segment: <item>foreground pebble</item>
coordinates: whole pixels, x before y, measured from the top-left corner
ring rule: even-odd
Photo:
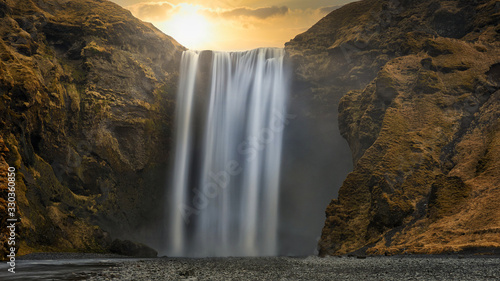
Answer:
[[[216,258],[194,259],[171,258],[129,261],[123,261],[101,271],[81,274],[78,277],[90,280],[500,280],[500,258],[494,257],[371,257],[364,258],[348,257],[329,257],[325,258],[313,257],[301,258],[279,257],[272,257],[268,258]]]

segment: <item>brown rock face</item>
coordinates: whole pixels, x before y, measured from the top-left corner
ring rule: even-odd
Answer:
[[[290,55],[296,63],[296,74],[316,87],[326,89],[318,94],[328,100],[341,99],[338,107],[340,132],[349,142],[355,167],[340,189],[338,199],[333,199],[326,211],[326,219],[319,247],[321,255],[338,255],[360,250],[369,254],[419,253],[440,253],[486,247],[500,247],[500,153],[500,43],[500,7],[496,1],[378,1],[366,0],[347,5],[333,12],[305,33],[298,36],[286,45]]]
[[[133,239],[131,232],[145,228],[149,222],[154,221],[163,197],[164,174],[168,157],[177,70],[182,46],[150,25],[135,18],[127,11],[108,1],[89,0],[7,1],[0,2],[0,137],[5,143],[1,164],[15,167],[17,171],[17,202],[20,219],[18,237],[21,254],[33,251],[103,251],[109,246],[110,236]],[[7,194],[2,191],[2,207]],[[1,220],[5,220],[5,212],[0,212]]]

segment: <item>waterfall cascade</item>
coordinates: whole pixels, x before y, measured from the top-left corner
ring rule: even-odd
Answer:
[[[172,256],[264,256],[277,254],[279,185],[283,131],[286,124],[287,77],[283,62],[284,49],[263,48],[244,52],[209,52],[185,51],[182,56],[176,118],[176,139],[172,181],[169,186],[167,217],[168,246],[165,254]]]

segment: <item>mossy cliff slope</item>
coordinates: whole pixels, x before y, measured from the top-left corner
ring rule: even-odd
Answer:
[[[134,239],[131,233],[143,230],[154,220],[161,202],[166,162],[168,158],[176,78],[182,46],[150,25],[135,18],[127,11],[108,1],[98,0],[60,0],[32,1],[0,0],[0,156],[2,174],[9,165],[16,168],[18,215],[21,219],[17,231],[19,253],[35,251],[104,251],[109,245],[109,237]],[[6,237],[2,226],[1,247],[3,258]],[[8,196],[2,181],[2,208]],[[3,226],[7,214],[2,211],[0,216]]]
[[[339,105],[339,127],[342,134],[349,142],[355,166],[340,188],[338,199],[332,200],[326,211],[326,219],[319,247],[321,255],[343,254],[359,250],[371,254],[420,253],[439,253],[500,246],[500,4],[496,1],[385,1],[367,0],[350,4],[331,13],[308,31],[287,44],[288,51],[296,63],[296,75],[328,91],[318,91],[318,97],[327,101],[341,98]]]

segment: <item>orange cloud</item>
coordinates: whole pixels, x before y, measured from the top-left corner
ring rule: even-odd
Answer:
[[[330,6],[319,8],[319,11],[323,13],[327,14],[343,6],[341,5],[336,5],[334,6]]]
[[[289,8],[285,6],[280,7],[274,6],[269,7],[265,7],[253,9],[251,8],[243,7],[225,11],[216,14],[219,16],[230,18],[235,17],[252,17],[260,19],[264,19],[275,16],[285,15],[289,12]]]
[[[175,12],[175,5],[168,2],[144,2],[125,7],[128,9],[137,17],[144,20],[149,21],[163,21],[169,18],[169,16]]]

